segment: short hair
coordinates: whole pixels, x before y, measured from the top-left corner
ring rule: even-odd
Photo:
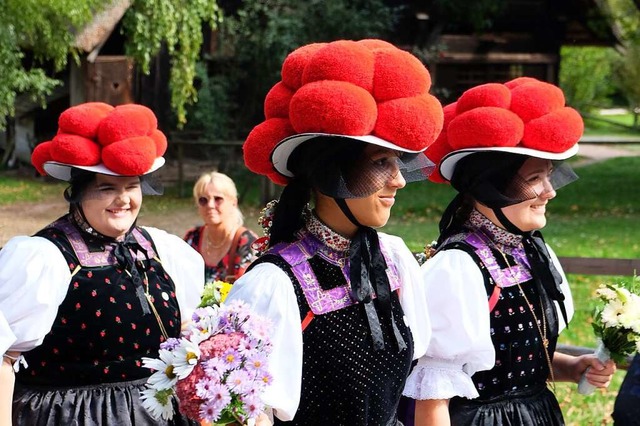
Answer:
[[[228,175],[215,171],[203,173],[193,186],[193,195],[195,203],[198,204],[198,200],[204,193],[206,186],[211,183],[227,197],[232,198],[236,200],[236,207],[238,219],[238,226],[242,226],[244,222],[244,217],[238,206],[238,192],[234,182]]]

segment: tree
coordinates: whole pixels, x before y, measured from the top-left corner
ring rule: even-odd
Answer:
[[[0,28],[0,129],[5,129],[7,117],[14,116],[16,96],[24,94],[44,104],[45,97],[61,82],[55,78],[55,73],[66,68],[69,58],[79,62],[79,52],[74,44],[75,34],[73,30],[83,28],[93,19],[94,15],[108,7],[110,3],[103,0],[0,0],[0,9],[3,13],[2,24]],[[167,46],[171,60],[172,68],[170,82],[172,106],[181,125],[186,121],[185,105],[196,101],[196,93],[193,84],[196,63],[199,57],[202,40],[202,24],[207,23],[214,28],[221,18],[221,13],[215,0],[132,0],[126,15],[124,29],[128,50],[144,71],[148,73],[150,61],[163,45]]]
[[[566,46],[561,49],[561,65],[559,75],[559,85],[563,89],[568,104],[581,111],[586,112],[590,109],[604,106],[609,102],[608,98],[615,90],[612,80],[612,64],[615,60],[617,55],[611,48],[586,46]]]
[[[70,55],[77,59],[78,53],[73,44],[74,37],[69,28],[81,28],[92,20],[92,13],[100,10],[104,2],[97,0],[42,0],[38,1],[0,0],[0,8],[3,12],[3,21],[0,27],[0,129],[5,129],[7,117],[12,117],[15,112],[15,101],[18,94],[28,95],[36,102],[44,103],[45,97],[61,82],[52,77],[52,73],[64,68]],[[26,58],[24,48],[30,49],[30,55]]]

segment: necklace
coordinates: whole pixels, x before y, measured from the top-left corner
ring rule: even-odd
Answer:
[[[509,278],[518,288],[526,303],[533,318],[542,341],[543,349],[549,371],[552,386],[555,391],[555,381],[552,364],[548,349],[549,343],[547,336],[547,323],[544,311],[542,313],[542,322],[539,321],[532,305],[526,295],[519,282],[515,280],[514,275],[512,270],[512,266],[508,260],[504,252],[493,243],[491,239],[480,229],[478,229],[482,235],[483,239],[487,245],[490,245],[498,251],[502,257],[509,271]],[[542,300],[540,297],[540,305],[542,308]]]
[[[207,256],[211,257],[214,252],[228,245],[231,241],[230,236],[236,232],[235,229],[230,232],[225,234],[225,235],[218,244],[211,242],[211,234],[208,227],[205,225],[205,231],[203,236],[204,240],[204,249],[207,255]]]

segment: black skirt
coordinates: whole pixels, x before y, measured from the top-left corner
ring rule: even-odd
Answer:
[[[174,415],[172,420],[157,420],[143,407],[140,396],[145,387],[146,379],[133,381],[103,384],[92,386],[62,387],[25,387],[17,383],[13,399],[12,415],[14,425],[45,426],[73,425],[82,426],[99,426],[182,425],[198,425],[198,422],[189,420],[178,412],[177,402],[174,406]]]
[[[560,407],[554,394],[546,387],[519,392],[488,400],[479,401],[462,398],[454,398],[450,401],[449,410],[452,426],[464,425],[485,426],[560,426],[565,424]]]

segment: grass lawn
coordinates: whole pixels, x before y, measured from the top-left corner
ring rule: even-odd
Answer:
[[[571,256],[625,258],[640,258],[640,157],[614,159],[578,168],[579,180],[560,190],[556,199],[552,200],[548,208],[549,223],[544,232],[546,239],[559,256]],[[424,245],[438,236],[438,219],[455,192],[448,186],[429,183],[412,183],[399,193],[392,219],[382,231],[402,236],[413,251],[423,250]],[[618,372],[609,391],[598,391],[590,396],[578,395],[574,384],[556,384],[556,393],[569,425],[593,425],[612,424],[610,416],[617,391],[625,372]],[[576,312],[568,330],[561,335],[560,343],[593,347],[594,339],[589,321],[595,302],[593,291],[604,281],[619,281],[621,277],[569,275],[576,308]],[[13,178],[0,176],[0,205],[21,201],[35,201],[50,194],[60,194],[65,185]],[[243,205],[250,218],[255,216],[259,208],[259,179],[244,175],[235,177],[239,187],[245,195]],[[145,197],[145,208],[169,214],[173,208],[192,205],[191,198],[178,198],[174,189],[169,188],[163,197]]]

